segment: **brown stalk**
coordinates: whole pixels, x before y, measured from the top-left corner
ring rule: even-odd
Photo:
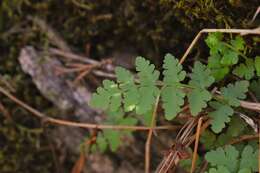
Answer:
[[[202,122],[203,118],[201,117],[200,116],[197,127],[196,134],[194,149],[193,153],[192,164],[191,168],[190,173],[193,173],[195,169],[196,164],[197,156],[198,147],[200,134]]]
[[[92,59],[88,57],[82,56],[72,53],[68,51],[64,51],[59,49],[54,48],[50,48],[49,51],[50,52],[53,54],[57,55],[61,57],[66,58],[70,60],[74,60],[79,61],[85,63],[92,64],[96,65],[100,63],[101,62]]]
[[[86,160],[87,159],[85,154],[88,153],[91,146],[93,144],[96,142],[96,133],[93,133],[91,137],[85,141],[83,148],[83,149],[80,154],[80,156],[74,165],[72,169],[71,173],[81,173],[83,170]]]
[[[255,135],[244,135],[232,140],[228,143],[230,145],[242,142],[243,141],[249,140],[256,139],[259,137],[258,134],[253,134]]]
[[[159,100],[160,96],[157,96],[153,112],[152,117],[152,118],[149,131],[148,132],[147,141],[146,139],[145,154],[145,173],[149,173],[150,171],[150,153],[151,143],[153,131],[153,129],[156,125],[156,120],[157,110],[159,102]]]
[[[200,134],[204,132],[210,124],[210,121],[212,120],[208,119],[202,126],[200,132]],[[196,138],[196,134],[194,135],[192,135],[189,139],[189,141],[186,146],[188,147],[189,146],[193,143]]]
[[[85,123],[81,123],[64,120],[48,117],[48,116],[31,107],[14,96],[4,89],[5,88],[0,87],[0,93],[4,94],[6,96],[17,104],[24,108],[28,111],[32,113],[32,115],[33,115],[41,119],[45,122],[48,122],[54,124],[67,126],[83,128],[90,129],[104,129],[123,130],[127,130],[146,131],[151,129],[151,127],[141,126],[134,126],[114,125],[108,125]],[[155,126],[157,127],[153,127],[152,130],[170,130],[170,129],[174,130],[180,128],[180,126]]]

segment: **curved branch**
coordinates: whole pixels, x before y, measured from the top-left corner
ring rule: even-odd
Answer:
[[[138,126],[133,126],[113,125],[105,125],[97,124],[85,123],[81,123],[64,120],[48,117],[48,116],[31,107],[17,98],[13,95],[4,89],[5,88],[0,87],[0,92],[9,98],[17,104],[21,106],[31,113],[35,116],[41,119],[45,122],[49,122],[49,123],[67,126],[84,128],[89,129],[104,129],[123,130],[137,130],[141,131],[154,130],[162,130],[177,129],[181,127],[179,126],[158,126],[154,127]]]

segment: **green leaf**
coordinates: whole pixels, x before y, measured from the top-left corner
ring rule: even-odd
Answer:
[[[159,90],[156,85],[156,81],[157,81],[159,77],[159,73],[156,69],[155,71],[155,66],[148,61],[141,57],[137,57],[136,60],[136,69],[138,73],[138,76],[140,81],[140,85],[138,89],[139,95],[139,100],[138,104],[136,108],[137,114],[143,114],[152,109],[153,106],[159,93]]]
[[[255,66],[256,72],[258,77],[260,77],[260,56],[256,56],[255,59]]]
[[[90,105],[96,108],[99,108],[105,110],[105,109],[109,109],[112,111],[117,111],[121,105],[121,92],[118,87],[118,86],[115,82],[108,80],[104,80],[103,82],[103,86],[105,87],[101,87],[97,88],[97,93],[94,93],[91,100]]]
[[[106,140],[103,135],[102,135],[99,133],[96,140],[96,145],[97,143],[98,148],[101,152],[105,152],[105,150],[106,150],[108,145]]]
[[[218,102],[217,102],[213,101],[215,102],[210,102],[210,106],[216,110],[214,112],[210,112],[209,115],[212,119],[211,124],[211,129],[216,133],[220,133],[225,126],[225,122],[226,123],[230,122],[230,118],[233,114],[233,109],[231,107]]]
[[[125,125],[132,126],[137,124],[138,122],[136,118],[130,117],[125,117],[123,118],[118,120],[117,124],[121,125]]]
[[[245,128],[247,125],[244,120],[237,116],[232,116],[231,122],[230,122],[228,127],[225,133],[221,133],[218,137],[216,143],[216,145],[220,145],[220,146],[224,145],[229,142],[234,138],[240,135],[244,132]]]
[[[248,145],[243,149],[241,156],[240,165],[240,169],[242,169],[246,168],[252,171],[253,172],[257,172],[258,170],[258,150],[254,150],[252,146]]]
[[[225,66],[221,68],[219,68],[211,69],[212,73],[211,75],[215,78],[216,81],[220,81],[221,80],[225,77],[226,77],[226,76],[229,72],[230,71],[229,67]]]
[[[119,86],[122,90],[124,99],[123,100],[124,105],[124,109],[126,112],[133,111],[136,107],[138,103],[140,95],[139,97],[139,94],[138,89],[134,81],[134,78],[132,74],[127,70],[123,68],[119,67],[118,66],[115,70],[116,76],[117,76],[117,80],[119,84]]]
[[[212,55],[218,53],[223,47],[223,45],[221,41],[223,37],[223,34],[219,32],[214,32],[216,33],[212,33],[208,34],[208,36],[205,40],[206,43],[210,49],[210,54]]]
[[[244,169],[240,169],[238,173],[252,173],[252,171],[251,170],[247,168],[242,168]]]
[[[230,134],[230,137],[236,137],[242,134],[245,129],[247,125],[244,120],[243,121],[240,117],[236,116],[233,116],[231,122],[230,121],[229,126],[226,132],[226,134]]]
[[[236,36],[236,38],[232,40],[231,39],[231,44],[235,49],[239,51],[239,50],[243,50],[244,48],[245,43],[242,37],[240,36]]]
[[[202,89],[193,89],[188,95],[188,102],[189,100],[191,114],[194,116],[198,114],[203,108],[207,107],[207,102],[211,100],[212,96],[211,97],[211,93],[206,90]]]
[[[184,172],[186,172],[190,171],[190,169],[192,165],[192,158],[187,159],[183,160],[181,159],[179,163],[179,167],[183,169]],[[201,155],[195,154],[197,155],[196,164],[195,166],[198,167],[200,166],[203,160],[202,159],[200,156]],[[192,149],[191,148],[187,148],[189,153],[192,153]],[[179,172],[178,170],[177,172]]]
[[[201,135],[200,141],[203,145],[205,148],[205,149],[209,149],[213,147],[215,143],[216,139],[216,135],[212,132],[211,131],[206,129]]]
[[[246,98],[245,92],[246,93],[248,91],[249,83],[248,81],[238,81],[234,84],[227,84],[229,85],[225,88],[221,88],[221,92],[225,100],[227,101],[229,105],[234,106],[236,107],[240,105],[240,103],[239,101]]]
[[[219,44],[219,43],[223,38],[223,34],[220,32],[216,32],[212,33],[209,33],[207,38],[205,40],[208,46],[210,47],[214,47]]]
[[[253,60],[251,59],[246,59],[246,62],[244,63],[239,64],[233,71],[233,75],[234,74],[242,78],[244,77],[247,80],[249,80],[253,78],[254,77],[254,73],[255,69],[254,67],[255,65]]]
[[[190,87],[191,86],[195,88],[188,94],[188,100],[190,104],[190,106],[191,114],[195,116],[196,115],[204,108],[207,106],[207,102],[211,100],[212,97],[211,94],[206,88],[210,86],[214,81],[214,77],[213,77],[210,75],[211,73],[209,69],[204,65],[199,62],[195,62],[194,68],[193,68],[191,76],[191,79],[189,83]]]
[[[230,173],[230,172],[226,167],[222,166],[218,166],[216,170],[216,168],[210,168],[208,173]]]
[[[211,76],[211,71],[206,66],[199,62],[195,62],[194,68],[192,69],[191,80],[189,83],[189,85],[190,85],[197,88],[206,88],[210,86],[214,81],[214,77]]]
[[[143,115],[143,121],[145,125],[150,126],[151,124],[152,119],[153,109],[152,109],[148,111],[144,114]]]
[[[119,132],[120,131],[118,131],[107,129],[108,130],[104,130],[103,134],[104,136],[107,140],[109,144],[111,151],[115,152],[118,148],[121,142],[120,137],[121,136]]]
[[[167,120],[171,120],[172,119],[181,111],[180,107],[184,104],[184,100],[185,94],[181,88],[179,87],[180,83],[180,81],[184,80],[186,73],[186,72],[182,70],[182,66],[175,57],[168,53],[165,57],[163,66],[164,70],[163,75],[164,73],[164,80],[163,78],[164,86],[162,90],[162,95],[161,95],[163,103],[163,107],[165,111],[165,116]]]
[[[231,138],[230,134],[221,133],[218,137],[216,142],[216,146],[223,146],[229,142],[232,138]]]
[[[221,60],[221,64],[226,65],[232,65],[237,64],[238,60],[239,60],[238,55],[238,53],[234,51],[230,50],[227,50],[223,55],[222,59]]]
[[[231,172],[235,172],[237,168],[238,162],[239,153],[236,149],[236,148],[230,145],[229,145],[222,148],[217,148],[216,150],[212,150],[206,153],[205,158],[210,164],[212,166],[223,166],[227,168]]]
[[[208,65],[207,65],[210,69],[211,71],[211,75],[216,79],[214,80],[218,81],[224,78],[229,72],[229,67],[224,65],[220,63],[221,58],[219,54],[213,54],[215,55],[211,55],[208,60]]]

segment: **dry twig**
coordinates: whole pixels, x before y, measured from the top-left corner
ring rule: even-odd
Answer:
[[[90,138],[85,141],[83,145],[84,145],[82,151],[81,151],[79,159],[78,159],[73,167],[72,171],[70,172],[73,173],[81,173],[83,170],[86,160],[86,155],[85,157],[86,152],[88,153],[91,146],[93,144],[96,142],[96,133],[94,133]]]
[[[47,36],[50,41],[58,47],[63,50],[69,52],[71,52],[71,50],[69,46],[67,44],[59,35],[56,31],[54,31],[52,27],[47,24],[47,22],[42,19],[38,17],[28,16],[27,19],[34,22],[41,30],[42,32],[46,33]]]
[[[67,126],[84,128],[89,129],[104,129],[123,130],[127,130],[146,131],[151,129],[151,127],[141,126],[134,126],[114,125],[103,125],[87,123],[81,123],[64,120],[48,117],[48,116],[31,107],[14,96],[4,89],[5,88],[0,87],[0,92],[16,103],[24,108],[35,116],[41,119],[45,122],[49,122],[49,123]],[[174,130],[180,128],[180,126],[155,126],[157,127],[153,127],[152,130],[168,130],[172,129]]]
[[[150,128],[150,130],[148,132],[148,136],[146,141],[145,152],[145,172],[148,173],[150,172],[150,153],[151,143],[153,131],[153,129],[156,125],[156,120],[157,110],[159,102],[159,98],[161,97],[157,96],[153,112],[152,117]]]
[[[203,118],[201,118],[203,117],[199,118],[198,125],[197,124],[196,136],[194,148],[192,161],[192,165],[191,168],[190,173],[193,173],[195,169],[197,157],[197,153],[199,141],[200,134],[202,122]]]
[[[249,135],[244,135],[236,138],[230,141],[227,145],[232,145],[233,144],[240,143],[240,142],[249,140],[256,139],[259,137],[258,134],[257,132],[257,134]]]
[[[196,126],[197,118],[193,118],[189,120],[188,120],[181,129],[176,137],[176,141],[172,146],[169,151],[169,152],[163,159],[157,168],[155,172],[158,173],[166,173],[171,169],[178,164],[180,160],[185,159],[187,159],[189,156],[188,151],[187,153],[186,148],[189,143],[189,137],[191,134],[194,127]]]

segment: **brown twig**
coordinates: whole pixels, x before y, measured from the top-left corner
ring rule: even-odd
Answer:
[[[210,121],[212,120],[208,119],[202,126],[200,132],[200,134],[204,132],[210,124]],[[189,140],[189,141],[186,146],[188,147],[189,146],[193,143],[196,138],[196,134],[192,136],[191,136]]]
[[[146,131],[151,129],[151,127],[141,126],[134,126],[114,125],[105,125],[97,124],[85,123],[81,123],[64,120],[48,117],[48,116],[31,107],[14,96],[4,89],[5,88],[0,87],[0,93],[4,94],[6,96],[16,103],[24,108],[35,116],[41,119],[45,122],[48,122],[54,124],[67,126],[83,128],[90,129],[104,129],[123,130],[127,130]],[[157,127],[153,127],[152,130],[168,130],[172,129],[174,130],[180,128],[180,126],[155,126]]]
[[[91,135],[91,137],[84,142],[82,151],[81,151],[79,159],[77,160],[72,169],[71,173],[81,173],[83,170],[86,160],[87,159],[85,154],[89,152],[89,149],[92,147],[90,146],[96,142],[96,133],[95,133]]]
[[[91,68],[94,70],[91,72],[97,76],[103,77],[114,78],[116,77],[115,74],[110,73],[108,72],[104,72],[100,70],[97,70],[96,68],[101,66],[105,64],[111,64],[112,62],[112,60],[110,59],[101,61],[101,62],[91,59],[90,58],[78,55],[71,52],[67,52],[59,49],[51,48],[50,47],[49,52],[55,55],[57,55],[61,57],[68,58],[66,59],[74,60],[89,64],[93,65],[93,66],[95,69]],[[81,71],[82,73],[82,70],[79,65],[78,68],[76,68],[72,70],[67,69],[67,70],[72,71]],[[88,74],[89,73],[84,70],[84,75]]]
[[[158,109],[159,100],[160,96],[157,96],[156,101],[155,103],[153,112],[152,117],[150,128],[150,130],[148,132],[148,136],[146,141],[145,152],[145,173],[149,173],[150,171],[150,153],[151,143],[153,131],[154,126],[155,128],[156,123],[157,107]]]
[[[190,173],[193,173],[195,169],[197,157],[197,153],[199,141],[200,134],[202,122],[203,118],[201,116],[198,121],[197,129],[196,131],[196,135],[194,149],[193,153],[192,164],[191,168]]]
[[[186,144],[189,140],[189,137],[192,132],[193,128],[196,126],[197,118],[192,118],[186,122],[178,133],[176,137],[176,141],[175,142],[170,149],[168,154],[163,158],[156,170],[156,173],[166,173],[171,169],[178,164],[181,159],[188,159],[186,158],[190,156],[189,155],[186,150]]]
[[[30,16],[28,16],[27,19],[34,22],[40,29],[42,32],[46,33],[47,36],[50,41],[58,47],[63,50],[68,52],[72,52],[71,51],[70,47],[67,44],[53,28],[46,23],[46,21],[38,17]]]
[[[80,61],[84,63],[92,64],[96,64],[95,65],[100,63],[100,62],[89,58],[89,57],[82,56],[69,52],[54,48],[50,48],[49,51],[51,53],[55,55],[57,55],[61,57],[67,58],[67,59]]]
[[[245,135],[238,137],[234,139],[227,143],[229,144],[226,145],[230,145],[242,142],[243,141],[249,140],[256,139],[259,137],[258,134],[259,133],[252,135]]]

